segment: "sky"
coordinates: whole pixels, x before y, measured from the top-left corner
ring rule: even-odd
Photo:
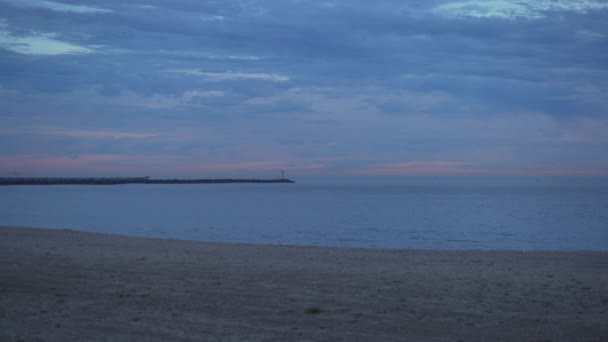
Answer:
[[[165,0],[101,1],[0,0],[0,177],[33,176],[274,177],[284,169],[288,177],[321,176],[608,176],[608,1],[522,0],[375,0],[304,1],[300,0]]]

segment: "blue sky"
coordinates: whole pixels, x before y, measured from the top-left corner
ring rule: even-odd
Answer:
[[[39,176],[146,175],[157,177],[277,176],[285,168],[290,176],[496,175],[608,175],[608,1],[574,1],[552,0],[522,1],[495,0],[435,1],[300,1],[228,1],[179,0],[171,1],[100,1],[0,0],[0,176]]]

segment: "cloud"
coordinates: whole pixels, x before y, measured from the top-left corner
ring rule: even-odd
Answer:
[[[207,98],[208,97],[220,97],[224,96],[224,92],[215,90],[191,90],[184,92],[183,97],[185,99],[191,99],[199,97]]]
[[[53,156],[35,155],[10,157],[0,156],[0,174],[11,174],[18,173],[24,176],[37,176],[60,175],[64,176],[119,175],[139,176],[148,175],[155,177],[162,177],[187,176],[193,178],[211,174],[217,177],[249,176],[262,174],[269,178],[274,177],[279,178],[281,170],[302,174],[313,173],[324,168],[323,164],[313,163],[303,163],[299,164],[279,161],[270,161],[266,160],[222,163],[206,161],[194,161],[190,158],[178,157],[166,155],[131,156],[123,154],[83,154],[68,156]]]
[[[2,2],[8,3],[14,6],[28,8],[37,8],[44,9],[57,12],[67,12],[87,14],[88,13],[111,13],[112,10],[102,8],[80,5],[65,4],[60,2],[44,0],[29,0],[25,1],[19,0],[2,0]]]
[[[7,25],[0,22],[0,47],[17,53],[29,55],[51,55],[74,54],[82,54],[94,52],[91,48],[70,43],[56,39],[57,33],[46,33],[32,32],[27,35],[17,36],[13,35],[6,30]]]
[[[563,11],[584,12],[592,10],[607,9],[608,5],[606,2],[598,0],[579,0],[575,1],[561,0],[544,0],[526,1],[504,0],[466,0],[462,1],[452,1],[437,5],[432,11],[443,15],[452,16],[476,17],[478,18],[491,17],[510,19],[522,18],[537,19],[545,17],[547,12],[556,11]]]
[[[61,129],[57,130],[52,130],[51,133],[55,135],[71,137],[88,138],[116,139],[144,139],[151,138],[157,136],[156,134],[147,133],[131,132],[116,131],[98,130],[66,130]]]
[[[241,80],[257,80],[272,81],[281,82],[288,81],[291,79],[288,77],[283,75],[266,73],[254,73],[232,72],[204,72],[197,70],[173,70],[171,71],[188,75],[199,76],[209,81]]]
[[[405,176],[414,175],[418,176],[437,175],[460,175],[465,174],[470,175],[484,172],[469,168],[466,164],[460,162],[446,161],[411,161],[409,162],[404,162],[373,165],[364,169],[351,172],[355,175],[378,176]]]

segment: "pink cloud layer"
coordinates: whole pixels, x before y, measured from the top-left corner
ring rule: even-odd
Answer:
[[[352,171],[352,174],[359,175],[382,176],[396,176],[419,175],[454,175],[477,174],[481,172],[468,168],[466,164],[464,163],[449,161],[409,161],[411,162],[390,163],[374,165],[368,168]]]
[[[572,169],[490,169],[477,167],[467,163],[451,161],[411,161],[408,162],[376,164],[366,168],[357,170],[349,171],[348,174],[363,176],[438,176],[463,175],[526,176],[608,176],[608,170]]]
[[[281,170],[288,170],[289,174],[304,175],[389,176],[440,176],[463,175],[564,176],[608,176],[608,170],[570,169],[483,169],[466,163],[451,161],[414,161],[394,163],[375,164],[365,168],[346,170],[331,170],[332,160],[326,160],[315,162],[294,162],[257,160],[240,162],[207,162],[191,158],[168,156],[164,155],[138,156],[116,155],[109,154],[105,155],[83,155],[72,157],[63,156],[57,157],[29,156],[0,156],[0,175],[20,174],[25,176],[32,175],[40,176],[47,175],[98,175],[109,174],[164,176],[175,175],[237,174],[242,175],[263,173],[272,176],[278,175]]]
[[[204,162],[188,158],[168,156],[141,156],[135,157],[123,155],[81,155],[73,157],[40,157],[34,156],[0,157],[0,173],[8,174],[19,173],[24,175],[59,174],[119,174],[150,175],[159,174],[166,175],[218,173],[243,173],[248,172],[255,173],[266,172],[274,175],[284,169],[295,170],[302,172],[320,170],[325,166],[318,163],[303,163],[297,164],[278,161],[214,162]]]

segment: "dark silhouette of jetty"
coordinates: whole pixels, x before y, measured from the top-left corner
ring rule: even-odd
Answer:
[[[275,179],[233,179],[229,178],[223,179],[151,179],[147,177],[115,178],[36,178],[12,177],[10,178],[0,178],[0,186],[5,185],[110,185],[133,184],[219,184],[242,183],[296,183],[293,181],[285,178]]]

